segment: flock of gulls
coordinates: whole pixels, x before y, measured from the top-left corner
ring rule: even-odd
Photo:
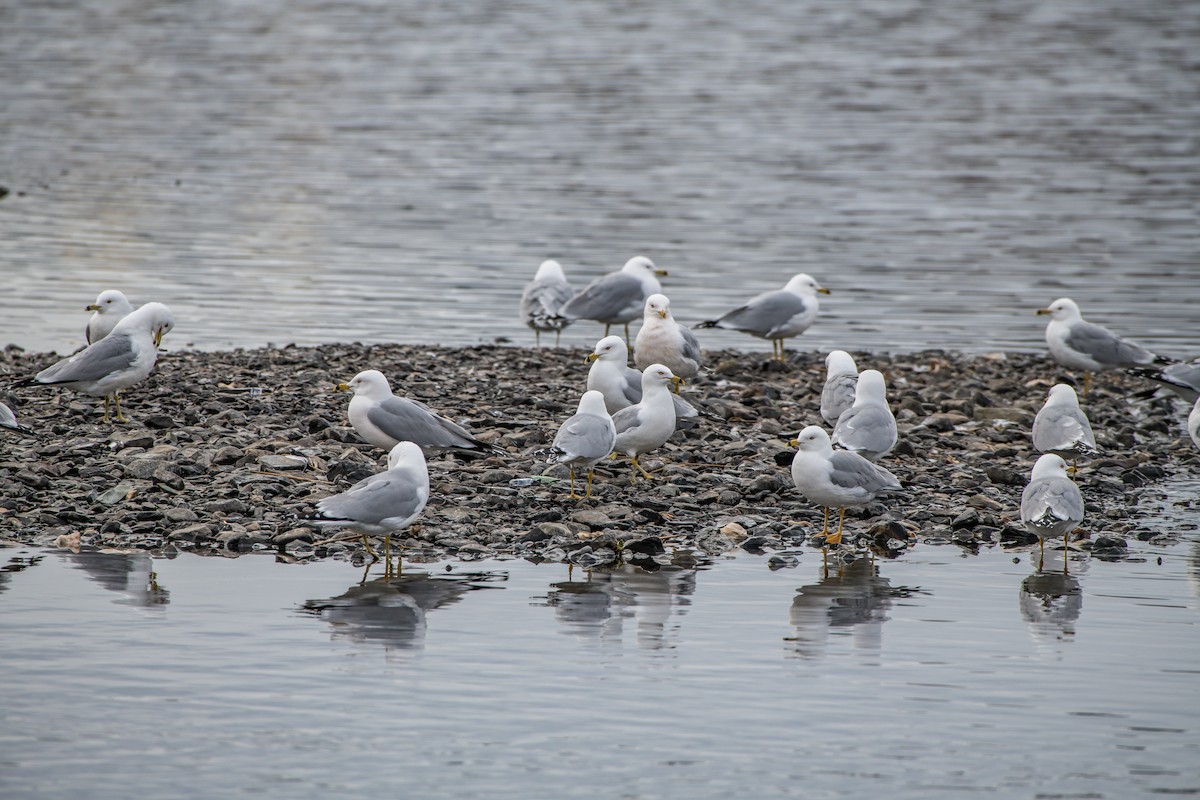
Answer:
[[[585,498],[591,498],[594,467],[605,458],[622,456],[630,460],[630,482],[652,477],[638,459],[666,444],[680,420],[703,415],[678,390],[704,369],[701,347],[693,331],[677,322],[658,278],[667,274],[645,256],[635,256],[618,271],[598,277],[579,292],[573,290],[556,260],[544,261],[521,295],[520,315],[540,346],[541,333],[560,332],[578,319],[604,323],[604,334],[587,358],[591,365],[576,413],[560,425],[549,451],[551,461],[567,466],[571,499],[577,499],[576,476],[586,474]],[[374,554],[367,537],[382,537],[390,558],[390,537],[418,519],[430,497],[425,451],[448,449],[491,453],[492,446],[422,403],[395,395],[384,373],[368,368],[335,389],[353,393],[346,412],[351,426],[366,443],[388,451],[388,468],[318,502],[309,524],[347,528]],[[817,411],[830,430],[809,424],[789,443],[797,448],[790,472],[797,491],[824,510],[823,542],[840,543],[846,508],[859,508],[903,487],[895,475],[879,464],[897,445],[898,433],[883,374],[874,369],[861,370],[847,351],[833,350],[825,359],[827,374]],[[107,289],[96,298],[85,332],[86,348],[11,386],[60,386],[104,399],[104,421],[127,422],[120,409],[120,393],[152,373],[163,337],[175,326],[169,307],[155,301],[135,308],[121,291]],[[1096,440],[1074,387],[1056,383],[1032,425],[1032,443],[1041,454],[1022,494],[1019,517],[1041,542],[1062,537],[1065,549],[1070,534],[1084,519],[1084,500],[1072,476],[1076,462],[1097,455]],[[1172,363],[1098,325],[1085,321],[1076,303],[1064,297],[1037,311],[1051,317],[1044,336],[1052,358],[1064,367],[1084,373],[1083,392],[1086,396],[1095,372],[1123,368],[1152,379],[1193,404],[1186,429],[1200,448],[1200,361]],[[817,320],[820,295],[830,293],[808,274],[797,274],[781,289],[761,293],[716,319],[700,322],[695,328],[724,328],[772,341],[772,357],[785,362],[785,340],[801,334]],[[0,402],[0,427],[31,435],[37,433],[19,423],[10,408]],[[629,364],[629,323],[640,316],[643,322],[632,344],[634,367]],[[829,511],[839,510],[838,530],[830,532]],[[613,325],[623,326],[625,337],[609,334]]]

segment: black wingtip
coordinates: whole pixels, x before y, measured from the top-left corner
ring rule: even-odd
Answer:
[[[693,329],[704,329],[717,327],[717,320],[709,320],[700,322],[692,326]]]

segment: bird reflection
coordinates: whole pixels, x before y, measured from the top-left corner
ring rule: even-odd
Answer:
[[[672,617],[682,615],[695,591],[697,571],[700,565],[690,556],[681,553],[672,563],[651,569],[625,564],[589,571],[582,577],[552,584],[547,603],[570,633],[604,641],[620,641],[624,637],[627,621],[633,621],[638,647],[657,650],[671,647]]]
[[[1082,611],[1082,591],[1080,581],[1076,576],[1087,569],[1077,567],[1075,574],[1068,574],[1060,560],[1067,556],[1063,551],[1047,551],[1038,571],[1026,577],[1020,584],[1019,601],[1021,614],[1029,625],[1031,636],[1037,641],[1066,640],[1075,634],[1075,624]]]
[[[921,590],[905,587],[893,587],[888,579],[880,576],[873,559],[860,558],[850,563],[822,566],[819,582],[802,586],[797,592],[790,609],[790,621],[796,633],[790,640],[796,654],[803,658],[817,658],[824,654],[830,634],[849,635],[853,649],[879,653],[882,645],[882,624],[888,619],[887,612],[896,598],[911,596]]]
[[[507,580],[507,573],[435,573],[411,572],[389,574],[375,580],[364,580],[337,597],[305,601],[304,610],[329,622],[333,627],[333,639],[344,638],[357,642],[378,642],[389,648],[420,648],[424,643],[427,612],[457,603],[466,592],[493,587],[494,582]]]
[[[0,593],[7,591],[10,587],[11,576],[16,573],[23,571],[37,564],[42,560],[43,556],[34,556],[30,557],[16,556],[9,559],[8,563],[0,568]]]
[[[164,606],[169,603],[170,591],[159,585],[151,556],[144,552],[124,552],[81,549],[77,552],[66,551],[58,553],[60,557],[77,569],[83,570],[88,578],[102,587],[119,595],[113,602],[117,604],[148,608]]]

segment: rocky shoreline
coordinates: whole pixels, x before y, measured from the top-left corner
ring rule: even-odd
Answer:
[[[565,468],[548,465],[544,449],[573,410],[586,381],[585,351],[484,346],[465,348],[355,344],[214,352],[165,352],[152,376],[123,395],[129,425],[103,424],[102,401],[65,390],[26,388],[3,397],[39,438],[4,431],[0,438],[0,542],[232,554],[265,550],[293,560],[366,557],[359,543],[301,523],[315,501],[383,468],[387,454],[360,441],[346,419],[347,396],[331,389],[366,367],[384,371],[397,393],[425,402],[505,452],[485,457],[440,453],[430,457],[431,500],[419,523],[403,539],[407,561],[514,557],[597,566],[622,558],[649,563],[683,549],[715,555],[739,548],[770,554],[771,567],[790,566],[807,547],[820,547],[821,513],[790,484],[788,436],[820,419],[817,410],[824,376],[823,353],[791,353],[787,366],[768,361],[764,352],[716,351],[705,353],[712,371],[685,386],[685,393],[707,416],[678,430],[666,446],[642,460],[656,478],[630,486],[627,461],[601,463],[592,500],[568,500]],[[908,354],[853,354],[861,367],[883,370],[900,429],[900,446],[881,462],[901,479],[905,491],[848,516],[843,558],[870,549],[882,556],[896,556],[915,545],[953,543],[967,551],[996,546],[1026,548],[1037,541],[1019,525],[1018,500],[1035,458],[1028,431],[1050,385],[1066,376],[1042,354],[969,355],[932,351]],[[1103,454],[1078,474],[1088,513],[1075,545],[1100,557],[1122,558],[1132,540],[1172,539],[1197,526],[1185,512],[1165,528],[1144,517],[1138,502],[1200,509],[1197,497],[1168,497],[1161,488],[1167,480],[1200,480],[1200,455],[1187,438],[1172,399],[1133,397],[1148,386],[1125,373],[1106,373],[1083,401]],[[53,362],[55,357],[8,347],[0,356],[4,384]]]

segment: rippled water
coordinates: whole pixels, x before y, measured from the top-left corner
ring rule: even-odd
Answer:
[[[577,286],[643,252],[673,272],[666,286],[679,319],[695,322],[806,270],[835,290],[804,344],[814,348],[1040,349],[1042,325],[1031,311],[1062,294],[1074,296],[1090,316],[1173,356],[1195,356],[1200,244],[1196,197],[1200,188],[1199,3],[1026,0],[997,4],[899,1],[643,4],[606,1],[481,4],[303,0],[184,3],[31,0],[0,7],[0,183],[0,267],[10,299],[0,320],[0,341],[69,351],[79,345],[85,306],[101,288],[123,288],[137,300],[166,300],[181,318],[172,347],[331,341],[532,341],[516,319],[516,297],[543,257],[558,257]],[[706,332],[705,345],[765,347],[733,334]],[[571,345],[594,343],[597,327],[584,324],[567,333]]]
[[[274,797],[394,796],[445,797],[1052,797],[1124,798],[1200,792],[1195,692],[1200,654],[1195,576],[1200,570],[1200,543],[1135,544],[1135,558],[1120,563],[1073,556],[1067,576],[1052,552],[1041,575],[1031,569],[1028,554],[922,546],[896,561],[863,561],[825,572],[819,552],[804,550],[797,568],[771,571],[765,557],[746,554],[709,563],[681,556],[654,573],[631,567],[587,573],[515,560],[410,566],[394,581],[338,561],[290,566],[258,555],[232,559],[7,549],[0,579],[0,793],[7,797],[210,797],[254,793]]]

